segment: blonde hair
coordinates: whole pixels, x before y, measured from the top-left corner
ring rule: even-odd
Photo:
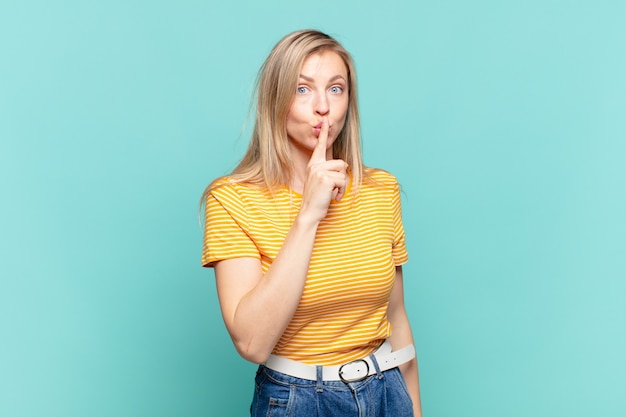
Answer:
[[[293,178],[293,168],[286,129],[286,119],[295,95],[299,76],[304,60],[314,54],[329,51],[338,53],[347,68],[349,101],[345,124],[341,132],[333,144],[333,158],[342,159],[347,163],[352,174],[353,190],[357,192],[364,177],[360,140],[360,125],[357,98],[357,84],[355,67],[351,55],[338,41],[326,34],[315,30],[302,30],[288,34],[276,44],[266,59],[259,72],[256,84],[256,116],[249,146],[243,158],[229,176],[231,182],[240,182],[258,185],[271,191],[277,186],[290,185]],[[203,202],[215,183],[214,180],[205,191],[202,198]]]

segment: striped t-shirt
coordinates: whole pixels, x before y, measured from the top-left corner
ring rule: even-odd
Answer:
[[[355,197],[350,186],[340,202],[332,201],[325,219],[319,224],[304,290],[300,303],[290,323],[275,347],[272,353],[308,364],[334,365],[370,355],[392,332],[386,315],[389,298],[395,275],[395,267],[406,263],[408,259],[402,222],[399,186],[394,176],[382,170],[369,170],[371,181],[364,181]],[[273,197],[267,190],[241,183],[232,183],[225,177],[215,184],[207,199],[204,243],[202,257],[203,266],[210,267],[220,260],[242,257],[258,258],[261,262],[263,274],[267,271],[275,258],[300,207],[302,196],[286,187],[275,190]]]

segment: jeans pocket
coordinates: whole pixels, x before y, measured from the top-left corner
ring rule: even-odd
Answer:
[[[406,382],[402,374],[398,369],[397,374],[397,375],[399,382],[399,383],[403,389],[409,399],[411,399],[410,395],[408,391],[408,386],[407,388]]]
[[[286,417],[292,415],[295,401],[296,387],[287,383],[280,383],[268,376],[266,370],[262,370],[255,378],[256,387],[251,414],[254,417]]]
[[[264,371],[264,367],[261,365],[258,369],[256,373],[254,381],[255,385],[255,392],[259,392],[264,382],[267,377],[266,373]]]
[[[269,399],[268,406],[267,417],[285,417],[290,415],[290,409],[291,411],[290,402],[290,398],[285,399],[283,398],[276,398],[270,397]]]
[[[390,374],[388,378],[391,383],[388,388],[391,390],[388,394],[388,410],[392,416],[413,416],[413,402],[408,390],[406,383],[402,374],[398,368],[396,368],[385,372]]]

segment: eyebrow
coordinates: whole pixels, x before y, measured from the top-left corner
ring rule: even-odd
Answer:
[[[328,81],[330,82],[337,81],[335,80],[341,79],[345,81],[346,81],[344,77],[341,75],[335,75]],[[314,79],[305,75],[301,74],[300,73],[300,78],[310,82],[314,82]]]

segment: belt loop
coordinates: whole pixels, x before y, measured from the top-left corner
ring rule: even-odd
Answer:
[[[383,378],[383,375],[380,369],[379,365],[375,356],[375,354],[368,355],[371,360],[373,364],[376,371],[377,377],[379,380]]]
[[[320,393],[323,392],[323,367],[318,365],[316,367],[316,377],[317,375],[316,384],[316,392]]]

